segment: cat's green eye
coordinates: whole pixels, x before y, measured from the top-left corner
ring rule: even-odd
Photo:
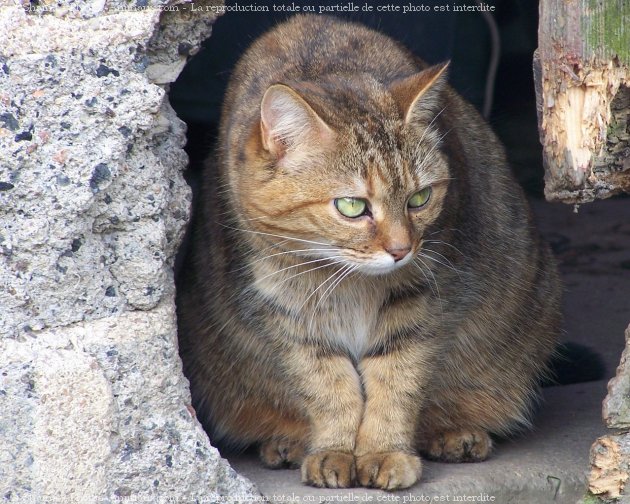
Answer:
[[[407,205],[409,208],[416,209],[421,207],[425,205],[429,201],[431,194],[431,187],[429,186],[413,194],[409,199]]]
[[[367,209],[367,203],[365,200],[356,198],[348,197],[342,197],[334,200],[335,206],[340,213],[345,216],[351,218],[355,218],[359,217],[365,213]]]

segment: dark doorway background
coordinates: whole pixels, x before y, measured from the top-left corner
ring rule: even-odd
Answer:
[[[477,5],[474,0],[426,0],[422,3],[410,2],[365,1],[353,2],[360,6],[366,3],[374,7],[372,12],[345,13],[334,14],[339,17],[362,23],[385,33],[402,43],[430,64],[451,60],[449,82],[463,96],[481,111],[492,47],[489,26],[480,12],[434,12],[434,7]],[[530,194],[540,195],[542,191],[542,164],[537,132],[532,65],[532,55],[537,43],[538,2],[530,0],[489,0],[482,3],[496,8],[492,14],[499,31],[501,41],[492,112],[488,120],[506,146],[510,162],[518,179]],[[170,90],[170,100],[177,113],[189,125],[187,149],[191,162],[186,178],[195,191],[202,162],[212,149],[216,135],[223,95],[232,69],[240,56],[259,35],[290,15],[274,11],[267,13],[227,13],[217,18],[211,37],[205,41],[200,52],[192,58]],[[273,2],[258,2],[269,6],[313,5],[317,8],[341,3],[334,0],[292,1],[277,0]],[[429,6],[430,12],[401,13],[377,12],[378,6],[391,5]],[[234,1],[227,1],[226,5],[235,5]]]

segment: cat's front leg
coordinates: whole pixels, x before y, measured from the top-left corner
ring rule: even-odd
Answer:
[[[323,353],[306,346],[293,354],[287,365],[296,388],[303,408],[309,419],[311,431],[308,450],[301,467],[302,482],[318,487],[341,488],[354,486],[356,479],[356,470],[354,453],[355,441],[363,410],[363,398],[360,380],[357,372],[349,359],[345,356]]]
[[[408,344],[387,353],[364,358],[358,365],[366,393],[366,404],[363,418],[356,441],[355,454],[357,458],[357,480],[360,485],[388,490],[407,488],[416,483],[421,475],[422,465],[415,448],[415,433],[422,400],[424,385],[428,379],[433,352],[431,347]]]

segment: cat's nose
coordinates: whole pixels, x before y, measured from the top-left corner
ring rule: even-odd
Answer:
[[[403,259],[409,254],[411,250],[411,246],[407,246],[403,247],[389,248],[385,250],[394,258],[395,262],[397,262]]]

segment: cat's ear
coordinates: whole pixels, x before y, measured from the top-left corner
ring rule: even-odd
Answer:
[[[298,147],[305,147],[316,148],[326,145],[334,136],[333,131],[302,97],[292,88],[283,84],[274,84],[267,89],[263,97],[260,108],[261,116],[260,124],[262,144],[263,148],[279,159],[295,152]]]
[[[431,120],[439,110],[442,92],[446,84],[448,67],[450,62],[445,62],[431,67],[405,78],[394,81],[390,84],[389,89],[403,115],[404,120],[407,125],[417,119]]]

